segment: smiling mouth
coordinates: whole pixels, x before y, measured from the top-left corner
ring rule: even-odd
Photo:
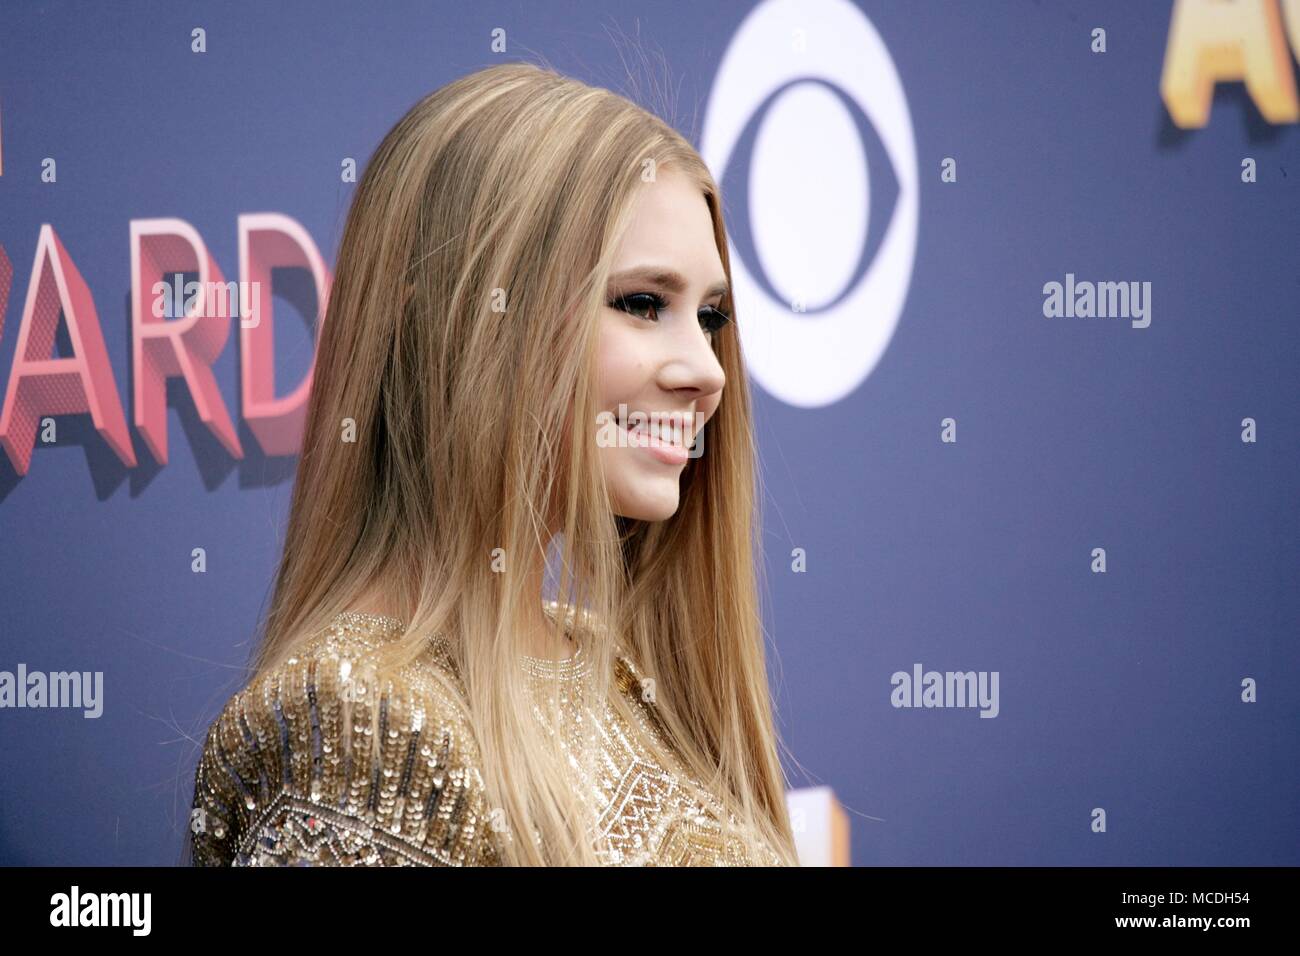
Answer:
[[[694,416],[688,413],[665,413],[649,415],[642,414],[636,425],[629,425],[625,417],[617,418],[617,425],[628,435],[629,439],[637,439],[636,443],[644,447],[670,446],[689,450],[694,442],[694,430],[691,424]]]

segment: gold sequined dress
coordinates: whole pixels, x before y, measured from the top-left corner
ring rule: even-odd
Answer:
[[[433,652],[380,686],[370,671],[377,646],[402,634],[402,621],[346,611],[281,665],[232,697],[209,728],[198,767],[190,819],[191,861],[196,866],[335,865],[400,866],[499,865],[500,856],[480,770],[478,746],[463,704],[436,679],[432,668],[456,681],[452,662],[441,640],[431,641]],[[565,723],[594,722],[601,751],[598,774],[575,769],[575,784],[596,801],[598,825],[594,845],[604,865],[781,865],[779,856],[760,837],[743,838],[719,822],[736,820],[675,761],[665,767],[644,744],[647,736],[663,739],[638,671],[626,654],[619,653],[613,692],[626,696],[637,719],[632,726],[605,702],[593,708],[578,694],[562,694]],[[563,687],[584,681],[590,672],[580,643],[574,657],[559,662],[523,656],[520,663],[536,681],[557,677]],[[372,708],[378,708],[378,735],[372,733]],[[555,602],[549,602],[547,614],[563,613]]]

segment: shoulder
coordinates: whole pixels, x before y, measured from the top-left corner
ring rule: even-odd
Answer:
[[[208,729],[196,775],[191,818],[191,855],[195,865],[466,865],[494,862],[495,853],[477,743],[453,671],[435,652],[389,676],[380,676],[380,648],[400,635],[400,625],[388,619],[348,612],[337,617],[327,629],[303,641],[292,655],[230,698]]]

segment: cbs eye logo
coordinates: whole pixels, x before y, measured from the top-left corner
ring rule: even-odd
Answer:
[[[771,0],[756,7],[741,24],[721,60],[707,107],[700,152],[717,178],[732,212],[747,212],[729,222],[731,267],[742,318],[738,326],[749,372],[765,390],[793,407],[821,407],[842,400],[865,380],[887,348],[905,303],[915,255],[919,215],[917,162],[910,116],[900,77],[879,34],[861,11],[845,0]]]

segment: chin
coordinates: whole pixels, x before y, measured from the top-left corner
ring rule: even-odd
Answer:
[[[678,509],[680,501],[679,492],[674,482],[674,487],[660,491],[649,489],[643,489],[631,495],[620,495],[615,511],[621,517],[644,521],[663,521],[673,516]]]

